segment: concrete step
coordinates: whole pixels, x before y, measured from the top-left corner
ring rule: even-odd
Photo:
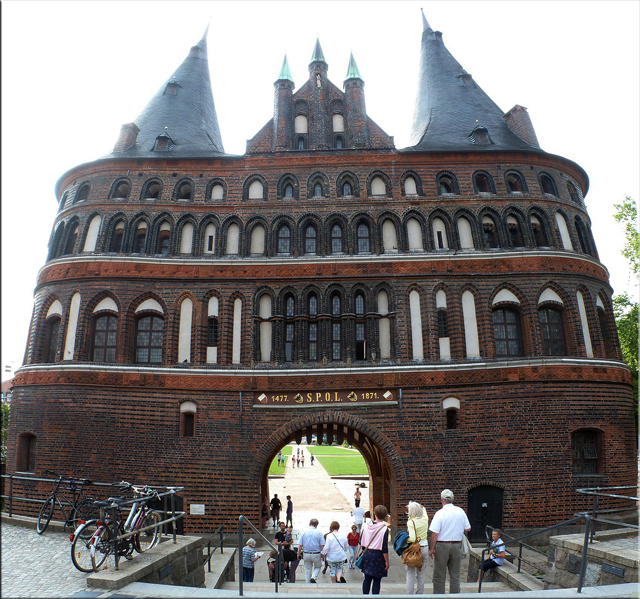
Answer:
[[[352,576],[347,584],[337,584],[329,582],[306,583],[303,578],[294,584],[285,583],[278,586],[278,593],[291,593],[309,595],[362,595],[362,585],[361,578],[356,579]],[[275,583],[255,582],[243,584],[243,595],[250,595],[254,593],[274,593]],[[406,595],[406,587],[404,583],[387,583],[383,580],[381,584],[381,595]],[[512,588],[502,582],[485,582],[482,587],[483,593],[504,593],[513,592]],[[463,583],[461,585],[461,593],[477,593],[478,587],[476,583]],[[238,582],[226,582],[219,589],[238,592]],[[429,579],[425,584],[425,594],[431,593],[433,589],[432,583]],[[447,580],[446,591],[449,592],[449,585]]]

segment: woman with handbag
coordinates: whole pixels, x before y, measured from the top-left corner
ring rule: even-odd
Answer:
[[[356,562],[364,574],[363,587],[363,594],[380,594],[380,588],[381,578],[386,577],[389,566],[388,543],[388,530],[385,520],[388,514],[387,508],[381,504],[374,508],[375,521],[363,526],[363,530],[361,538],[361,555]]]
[[[403,563],[405,564],[406,576],[406,594],[414,594],[414,586],[415,588],[415,594],[424,594],[424,589],[425,577],[429,554],[428,539],[428,534],[429,520],[425,509],[417,502],[410,502],[408,505],[408,516],[407,529],[409,536],[407,541],[409,546],[403,555]],[[406,558],[405,554],[412,551],[421,553],[422,561],[420,568],[408,564],[416,562]]]

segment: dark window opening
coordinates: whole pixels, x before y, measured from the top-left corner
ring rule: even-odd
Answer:
[[[297,148],[298,150],[302,150],[306,149],[306,141],[304,137],[298,137],[297,140]]]
[[[558,356],[565,355],[565,342],[564,337],[562,313],[558,310],[551,308],[543,308],[539,310],[539,314],[544,344],[545,355],[556,355]]]
[[[555,190],[555,186],[553,182],[549,176],[545,174],[540,176],[540,182],[542,190],[545,194],[556,195]]]
[[[146,243],[147,230],[145,226],[145,228],[138,228],[135,235],[133,248],[132,253],[141,253],[144,251]]]
[[[309,323],[308,330],[308,345],[309,361],[317,361],[318,357],[317,353],[318,331],[318,327],[317,323]]]
[[[335,138],[334,147],[337,149],[342,149],[344,146],[344,141],[342,136],[338,134]]]
[[[448,330],[447,310],[442,308],[437,310],[437,315],[438,337],[443,338],[449,337]]]
[[[446,429],[450,430],[457,428],[457,422],[458,410],[452,408],[446,410]]]
[[[157,199],[159,198],[160,190],[160,185],[156,183],[153,183],[148,186],[146,195],[146,199]]]
[[[195,437],[195,413],[191,412],[182,412],[181,415],[181,437]]]
[[[160,136],[156,139],[155,150],[158,151],[165,151],[168,149],[169,145],[169,138],[165,136]]]
[[[437,233],[437,243],[438,249],[444,249],[444,241],[442,231],[438,230]]]
[[[113,315],[98,316],[95,320],[95,324],[92,361],[112,363],[116,361],[117,335],[118,318]]]
[[[22,433],[18,435],[16,457],[16,471],[21,472],[35,472],[37,439],[34,435],[27,433]]]
[[[496,356],[500,357],[519,356],[523,355],[521,332],[519,315],[516,311],[508,309],[498,309],[493,311],[493,318],[495,338]]]
[[[356,360],[366,360],[366,346],[365,327],[365,323],[357,322],[356,325],[356,334],[355,357]]]
[[[576,203],[580,203],[580,197],[578,193],[577,188],[571,182],[567,182],[567,187],[571,200]]]
[[[294,332],[294,324],[285,324],[285,362],[293,362],[293,354]]]
[[[309,316],[317,316],[318,312],[317,301],[317,297],[314,293],[309,296],[308,303],[308,312]]]
[[[513,247],[523,247],[524,245],[521,233],[520,228],[517,223],[508,223],[508,229],[510,237],[511,245]]]
[[[88,184],[82,186],[76,195],[75,200],[77,202],[83,201],[88,199],[88,196],[91,188]]]
[[[139,319],[137,323],[135,354],[135,359],[136,363],[161,364],[162,360],[163,333],[164,321],[162,318],[155,316],[147,316]]]
[[[159,232],[156,248],[156,254],[167,255],[169,254],[170,231],[164,230]]]
[[[291,317],[295,316],[295,302],[293,296],[287,296],[286,300],[285,301],[285,314],[287,317]]]
[[[572,434],[573,470],[573,474],[598,474],[601,470],[602,434],[597,431],[578,431]]]
[[[332,325],[332,360],[337,361],[341,360],[342,356],[342,337],[341,333],[342,329],[342,324],[339,322],[333,322]]]
[[[341,315],[341,299],[339,295],[335,294],[332,298],[332,315],[337,316]]]
[[[72,229],[67,238],[67,241],[65,247],[64,254],[67,255],[72,254],[76,244],[78,233],[79,225],[75,224]]]
[[[319,183],[315,183],[314,188],[314,197],[322,197],[323,195],[323,189],[321,184]]]
[[[548,247],[548,242],[545,233],[544,229],[540,223],[532,222],[531,224],[533,232],[535,244],[538,247]]]
[[[45,349],[44,355],[46,363],[52,363],[56,361],[58,341],[61,320],[58,316],[47,321],[46,326],[46,331],[44,347]]]
[[[213,252],[214,235],[209,235],[207,239],[207,251],[209,252]]]
[[[580,221],[576,220],[576,229],[580,246],[582,253],[589,254],[589,247],[587,242],[585,233],[583,225]]]
[[[218,317],[209,317],[208,320],[207,347],[217,347],[218,341]]]
[[[441,195],[446,194],[455,194],[455,189],[454,184],[452,178],[448,176],[440,176],[438,183],[439,192]]]
[[[360,315],[364,315],[365,310],[364,309],[364,296],[360,293],[358,293],[355,298],[355,313],[360,316]]]
[[[124,223],[118,223],[113,233],[109,249],[110,252],[118,253],[122,250],[122,246],[124,235]]]
[[[477,174],[475,178],[476,187],[478,192],[483,193],[490,193],[491,189],[489,181],[487,176],[483,174]]]
[[[167,85],[165,89],[164,94],[165,95],[176,95],[178,87],[179,87],[177,83],[172,82],[168,84]]]
[[[489,248],[498,248],[497,240],[495,232],[495,227],[493,223],[485,222],[483,224],[484,237],[485,241],[485,246]]]
[[[192,197],[192,188],[190,184],[186,183],[182,185],[181,186],[178,193],[178,200],[190,200]]]
[[[515,174],[509,174],[506,178],[507,186],[509,193],[520,193],[524,191],[521,181],[519,176]]]
[[[114,192],[113,198],[121,198],[125,199],[128,197],[130,189],[129,184],[125,182],[120,182],[117,186]]]

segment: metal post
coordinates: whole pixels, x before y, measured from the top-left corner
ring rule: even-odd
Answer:
[[[585,533],[583,546],[582,559],[578,584],[577,592],[581,593],[583,583],[586,572],[587,564],[587,558],[589,539],[589,534],[591,526],[591,519],[589,515],[585,514]]]
[[[176,536],[177,532],[177,529],[175,515],[175,492],[172,488],[171,497],[171,501],[172,521],[173,543],[174,544],[178,543],[177,542]]]
[[[595,519],[597,519],[597,514],[599,506],[599,497],[598,495],[594,495],[594,499],[593,516],[594,520],[592,524],[593,526],[593,530],[590,530],[590,539],[592,543],[595,538]]]
[[[221,525],[219,529],[220,539],[220,551],[222,555],[223,553],[223,545],[224,541],[223,534],[223,526]]]
[[[480,580],[478,589],[478,593],[481,593],[482,584],[484,573],[482,569],[482,565],[484,561],[486,549],[483,549],[481,554],[480,565],[480,569],[479,567],[480,573]]]
[[[238,553],[237,557],[238,561],[239,587],[239,595],[243,597],[243,575],[242,542],[243,535],[242,530],[243,516],[241,515],[239,519],[239,524]]]
[[[517,572],[519,573],[521,572],[521,568],[522,558],[523,546],[521,542],[520,544],[518,562],[518,568]]]
[[[12,473],[9,477],[9,517],[12,517],[12,510],[13,490],[13,476]]]
[[[207,542],[208,556],[208,572],[211,572],[211,541],[209,540],[208,544]]]
[[[119,527],[118,524],[116,510],[117,512],[117,505],[110,508],[112,511],[112,529],[113,527],[112,536],[113,549],[115,564],[115,571],[119,570],[119,556],[118,547],[119,543],[118,538]]]

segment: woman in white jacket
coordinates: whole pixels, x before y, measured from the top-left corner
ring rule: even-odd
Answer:
[[[322,559],[326,559],[329,567],[332,582],[347,583],[342,574],[345,560],[347,559],[348,542],[346,536],[339,534],[340,525],[337,521],[333,521],[330,526],[330,531],[327,535],[325,544],[321,555]]]
[[[408,545],[418,540],[420,543],[423,564],[420,569],[405,565],[406,575],[406,590],[407,594],[414,594],[414,586],[415,588],[415,594],[424,594],[425,575],[429,556],[428,536],[429,520],[426,511],[418,502],[410,502],[408,505],[408,515],[407,530],[409,534]]]

